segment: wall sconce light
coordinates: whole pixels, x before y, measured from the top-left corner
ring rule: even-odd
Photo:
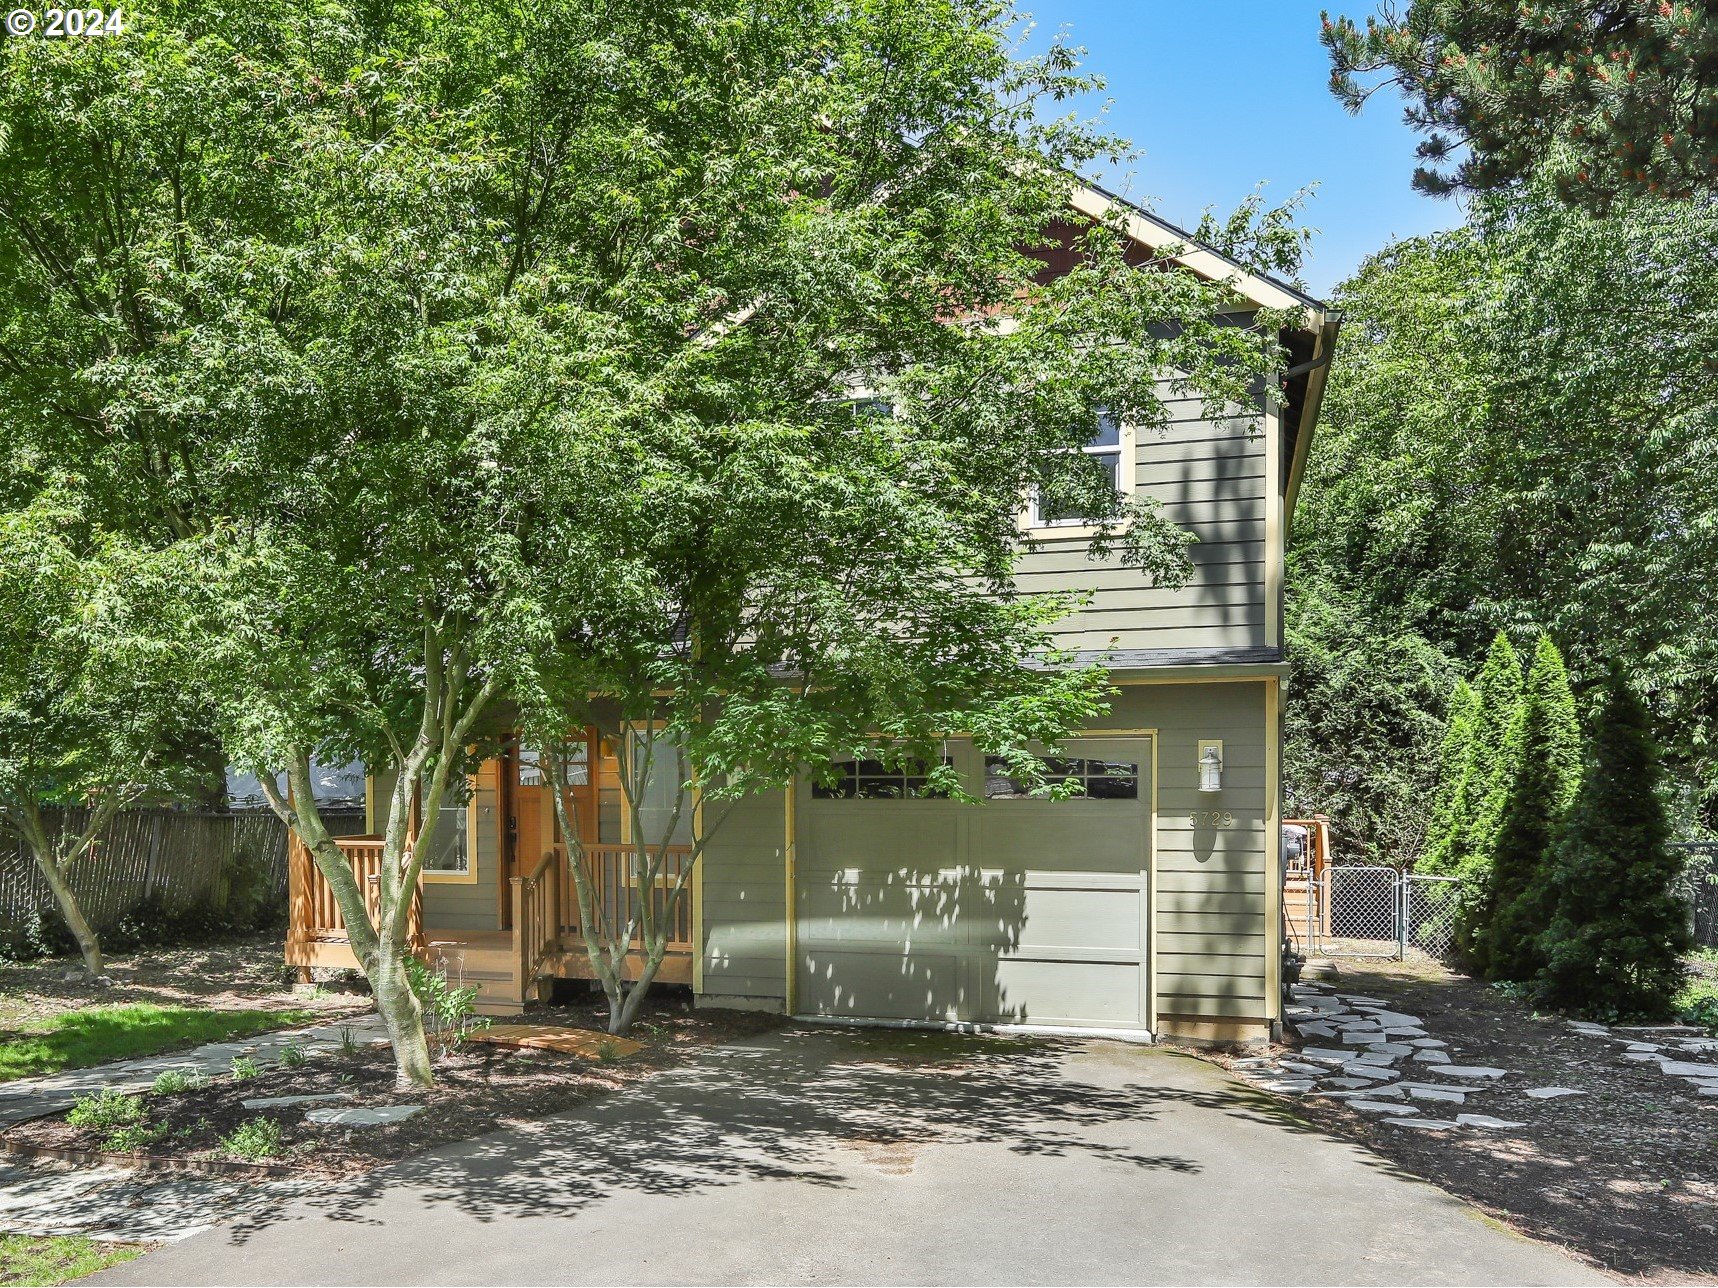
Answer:
[[[1201,739],[1198,743],[1199,790],[1203,793],[1214,793],[1221,790],[1221,777],[1223,764],[1222,741],[1213,739]]]

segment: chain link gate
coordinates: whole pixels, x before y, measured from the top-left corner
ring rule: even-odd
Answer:
[[[1457,879],[1400,873],[1393,869],[1360,865],[1331,865],[1309,883],[1304,908],[1304,942],[1308,955],[1403,958],[1410,948],[1439,957],[1447,956],[1452,946]]]

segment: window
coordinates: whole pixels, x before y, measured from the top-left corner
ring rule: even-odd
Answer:
[[[1130,481],[1122,472],[1125,434],[1119,421],[1107,411],[1099,411],[1096,431],[1081,450],[1100,470],[1118,495],[1131,491]],[[1034,526],[1077,526],[1087,524],[1092,518],[1076,508],[1049,500],[1040,491],[1034,498],[1032,508],[1032,522]]]
[[[987,757],[985,764],[985,795],[987,799],[1047,799],[1049,787],[1065,784],[1072,785],[1076,796],[1092,799],[1116,799],[1137,800],[1139,796],[1139,766],[1137,762],[1117,761],[1087,758],[1045,757],[1045,788],[1035,794],[1024,780],[1009,777],[1007,763],[998,757]]]
[[[471,791],[469,781],[462,780],[456,785],[450,784],[441,802],[431,852],[424,857],[423,870],[426,877],[447,881],[474,880],[470,827],[470,809]]]
[[[813,782],[812,794],[815,799],[929,799],[946,798],[946,793],[928,786],[929,766],[921,762],[912,762],[900,768],[890,768],[880,760],[858,759],[832,762],[831,767],[837,778],[828,784]],[[952,764],[951,758],[944,756],[942,762],[945,766]]]

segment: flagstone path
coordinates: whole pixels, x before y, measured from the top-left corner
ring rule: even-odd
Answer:
[[[271,1210],[286,1200],[307,1193],[318,1183],[293,1179],[259,1182],[210,1176],[150,1172],[110,1165],[87,1167],[8,1160],[0,1163],[0,1234],[81,1234],[103,1239],[173,1242],[235,1218]],[[341,1021],[256,1035],[246,1040],[212,1043],[195,1049],[0,1084],[0,1127],[68,1109],[79,1096],[106,1088],[130,1093],[148,1089],[160,1072],[179,1070],[211,1076],[229,1073],[234,1058],[246,1057],[260,1065],[278,1064],[286,1048],[297,1047],[308,1053],[339,1051],[347,1042],[362,1044],[387,1041],[380,1017],[372,1013]]]
[[[1574,1089],[1552,1086],[1522,1089],[1510,1085],[1511,1071],[1494,1066],[1453,1063],[1448,1042],[1429,1033],[1420,1017],[1393,1010],[1381,999],[1338,992],[1315,984],[1297,984],[1284,1015],[1302,1039],[1330,1045],[1309,1045],[1279,1057],[1262,1057],[1232,1062],[1233,1071],[1262,1089],[1279,1094],[1343,1099],[1355,1110],[1383,1115],[1386,1125],[1419,1131],[1502,1130],[1527,1125],[1482,1113],[1458,1113],[1451,1119],[1426,1119],[1412,1100],[1464,1106],[1471,1097],[1507,1086],[1538,1102],[1585,1094]],[[1656,1064],[1666,1076],[1682,1079],[1701,1096],[1718,1096],[1718,1040],[1679,1026],[1614,1028],[1583,1021],[1569,1021],[1569,1028],[1583,1037],[1622,1043],[1621,1059]],[[1405,1076],[1407,1062],[1424,1066]],[[1423,1081],[1433,1076],[1453,1081]]]

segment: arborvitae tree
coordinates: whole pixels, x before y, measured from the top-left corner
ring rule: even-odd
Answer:
[[[1421,871],[1438,874],[1451,873],[1455,866],[1455,849],[1469,805],[1474,735],[1479,706],[1478,694],[1465,679],[1458,679],[1450,697],[1444,731],[1439,751],[1439,777],[1426,834],[1426,846],[1416,868]]]
[[[1555,911],[1549,886],[1550,850],[1580,784],[1582,749],[1579,723],[1562,656],[1548,636],[1540,635],[1523,696],[1506,741],[1506,759],[1515,769],[1496,827],[1490,884],[1475,945],[1475,964],[1491,979],[1531,980],[1544,966],[1540,941]]]
[[[1612,663],[1590,739],[1591,751],[1581,788],[1554,851],[1552,878],[1555,912],[1542,944],[1546,964],[1539,977],[1550,1001],[1588,1014],[1657,1017],[1667,1015],[1685,974],[1682,959],[1690,944],[1688,911],[1677,889],[1679,863],[1668,843],[1670,828],[1659,793],[1661,768],[1647,710],[1618,666]]]
[[[1463,815],[1455,822],[1450,871],[1463,880],[1453,929],[1458,956],[1470,960],[1475,956],[1477,937],[1486,921],[1496,829],[1514,772],[1508,735],[1522,700],[1523,687],[1519,657],[1505,634],[1500,631],[1493,641],[1476,682],[1478,709],[1475,721],[1468,782],[1462,800]]]

